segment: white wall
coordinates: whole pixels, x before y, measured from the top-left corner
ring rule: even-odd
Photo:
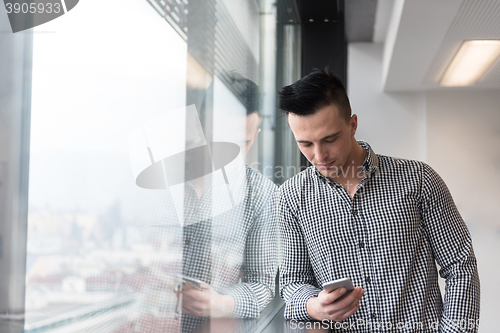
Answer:
[[[481,281],[481,325],[480,332],[499,332],[498,311],[498,299],[500,299],[500,289],[497,284],[500,279],[500,203],[500,90],[474,91],[461,89],[452,91],[437,91],[427,93],[427,119],[428,163],[440,174],[447,184],[461,213],[471,232]]]
[[[421,160],[425,161],[435,169],[446,182],[463,217],[472,235],[481,283],[481,333],[498,332],[498,300],[500,296],[498,285],[500,278],[500,262],[498,258],[500,254],[500,195],[500,90],[478,90],[468,89],[440,90],[425,92],[389,93],[382,92],[382,69],[383,45],[371,43],[351,43],[348,48],[348,92],[353,110],[359,117],[359,126],[357,139],[365,139],[370,143],[376,153]]]
[[[388,94],[382,92],[382,67],[383,43],[350,43],[348,49],[348,68],[347,89],[353,113],[358,115],[358,129],[356,137],[359,140],[364,140],[368,142],[376,153],[386,155],[421,160],[425,160],[425,95],[421,93],[392,93]]]
[[[493,228],[500,228],[500,204],[499,206],[500,179],[500,91],[496,90],[476,91],[459,90],[455,91],[427,92],[427,139],[429,143],[428,154],[428,161],[441,176],[446,180],[448,185],[463,216],[466,220]]]

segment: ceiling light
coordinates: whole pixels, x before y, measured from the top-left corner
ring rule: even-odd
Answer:
[[[441,79],[440,84],[444,86],[468,86],[477,82],[486,71],[500,55],[500,40],[469,40],[464,42],[457,53]]]

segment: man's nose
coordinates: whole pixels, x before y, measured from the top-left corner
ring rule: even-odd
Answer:
[[[328,162],[324,160],[327,156],[327,154],[324,148],[321,144],[315,146],[315,156],[317,161],[320,162]]]

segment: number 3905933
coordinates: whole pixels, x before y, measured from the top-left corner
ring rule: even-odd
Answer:
[[[60,13],[62,9],[61,3],[39,3],[37,4],[33,3],[27,4],[29,3],[5,3],[6,10],[8,14],[13,13],[33,13],[31,14],[40,13],[48,13],[46,14],[56,13],[56,14]]]

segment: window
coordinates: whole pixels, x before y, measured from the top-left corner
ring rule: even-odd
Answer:
[[[256,318],[271,301],[275,267],[258,268],[261,281],[248,280],[249,258],[275,260],[272,237],[273,145],[262,145],[263,138],[274,143],[275,90],[273,45],[275,21],[272,5],[252,1],[186,1],[127,0],[95,1],[80,2],[68,15],[35,28],[33,47],[33,65],[27,262],[26,267],[25,332],[146,332],[192,330],[207,323],[203,314],[192,313],[193,321],[183,316],[178,293],[180,286],[204,281],[225,300],[230,296],[235,302],[213,311],[213,317],[234,317],[220,321],[241,331],[258,325]],[[248,287],[265,295],[250,302],[244,301]],[[273,302],[269,306],[276,309],[281,303]]]

